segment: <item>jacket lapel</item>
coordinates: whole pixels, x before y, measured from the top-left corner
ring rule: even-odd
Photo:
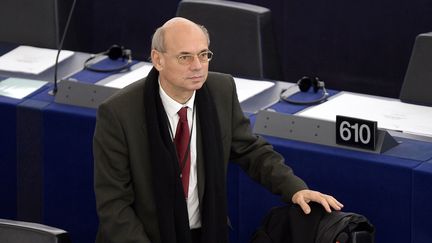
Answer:
[[[199,118],[197,115],[197,120],[196,124],[197,128],[197,140],[196,144],[197,148],[197,171],[198,191],[200,204],[200,208],[201,207],[203,199],[205,185],[204,160],[203,156],[202,137],[201,128],[199,120]]]

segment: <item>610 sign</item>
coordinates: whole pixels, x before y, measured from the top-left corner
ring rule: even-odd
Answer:
[[[364,149],[375,150],[376,145],[377,131],[377,122],[350,117],[336,115],[336,143],[342,145],[362,148]]]

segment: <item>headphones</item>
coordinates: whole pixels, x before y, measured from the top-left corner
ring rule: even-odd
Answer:
[[[283,90],[282,91],[280,97],[283,100],[289,103],[299,105],[305,105],[318,104],[323,102],[326,101],[329,95],[325,87],[325,83],[318,78],[319,77],[311,78],[307,76],[305,76],[298,80],[296,85],[291,87],[296,87],[298,87],[301,92],[308,92],[308,91],[312,86],[314,93],[317,93],[319,89],[323,90],[322,96],[320,98],[313,100],[302,101],[298,100],[294,100],[290,98],[293,94],[292,92],[288,92],[290,88]]]
[[[123,71],[127,69],[131,66],[132,60],[132,56],[131,51],[130,49],[126,49],[122,46],[116,45],[112,45],[109,49],[103,52],[96,54],[90,56],[84,63],[84,68],[91,71],[98,72],[119,72]],[[120,58],[124,61],[125,59],[128,60],[121,65],[117,67],[111,68],[98,68],[91,66],[95,63],[91,62],[91,61],[103,55],[107,55],[111,60],[116,60]]]

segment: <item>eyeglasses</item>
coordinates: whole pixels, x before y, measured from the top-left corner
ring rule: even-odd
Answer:
[[[192,63],[194,60],[196,55],[201,64],[202,63],[206,63],[210,62],[213,56],[213,53],[209,50],[205,50],[207,51],[203,51],[197,54],[183,54],[176,56],[178,63],[182,65],[188,65]]]

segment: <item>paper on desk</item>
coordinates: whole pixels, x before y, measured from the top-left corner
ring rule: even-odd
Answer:
[[[51,67],[54,66],[57,53],[57,50],[27,46],[20,46],[16,48],[0,57],[0,70],[33,74],[39,74]],[[62,50],[59,57],[59,62],[60,62],[73,55],[75,52],[64,50]]]
[[[397,99],[393,99],[347,92],[340,92],[338,95],[324,103],[299,112],[298,115],[327,120],[336,121],[336,115],[340,115],[375,121],[377,121],[379,127],[385,129],[400,131],[407,133],[429,136],[432,136],[432,107],[423,106],[404,103]]]
[[[8,78],[1,81],[0,82],[0,95],[12,98],[21,99],[25,97],[34,92],[46,84],[48,82],[44,81],[35,80],[16,78]]]
[[[137,68],[119,76],[119,77],[105,84],[105,86],[116,88],[120,89],[147,76],[153,66],[151,64],[147,63],[146,63],[138,68]]]
[[[239,78],[234,78],[235,83],[236,85],[238,98],[240,103],[258,94],[259,94],[275,85],[275,83],[267,81],[254,80]]]

